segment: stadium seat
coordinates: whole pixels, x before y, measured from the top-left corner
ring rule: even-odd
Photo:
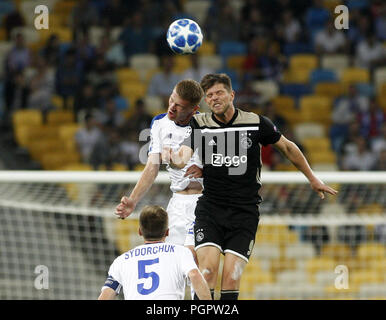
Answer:
[[[383,210],[383,206],[381,204],[377,203],[369,203],[371,204],[366,204],[359,206],[357,210],[356,210],[358,214],[372,215],[375,214],[382,214]]]
[[[55,125],[59,125],[69,123],[74,123],[75,118],[73,112],[68,110],[54,110],[47,113],[47,123],[50,124]]]
[[[58,140],[55,138],[48,138],[44,139],[41,139],[29,142],[28,147],[27,147],[32,159],[36,161],[42,161],[42,159],[45,153],[52,152],[57,152],[64,151],[64,146],[62,143],[58,143]]]
[[[231,69],[224,68],[220,68],[222,69],[216,70],[216,73],[225,73],[231,78],[232,86],[233,90],[238,91],[240,88],[240,84],[237,72]]]
[[[77,163],[80,161],[80,157],[78,153],[58,152],[46,152],[42,157],[41,163],[44,170],[60,170],[64,165],[72,163]]]
[[[298,243],[290,245],[289,245],[285,247],[284,252],[284,256],[291,259],[301,259],[312,258],[316,256],[316,251],[314,246],[310,243]]]
[[[300,123],[295,126],[294,129],[294,133],[296,138],[301,142],[305,139],[307,138],[318,137],[324,137],[325,135],[325,131],[324,126],[318,123],[312,122],[303,122],[305,123]]]
[[[149,114],[154,115],[154,116],[167,111],[165,109],[164,107],[164,103],[161,97],[157,96],[150,96],[148,95],[144,97],[144,102],[146,110]]]
[[[69,163],[71,164],[67,164],[60,168],[60,170],[69,171],[92,171],[93,169],[90,164],[82,163]]]
[[[328,163],[335,163],[337,162],[337,158],[335,153],[333,151],[329,151],[323,150],[322,151],[309,153],[308,155],[308,159],[312,166],[316,164],[323,163],[323,164]]]
[[[329,69],[339,73],[343,70],[349,67],[350,61],[350,60],[349,56],[341,54],[331,54],[333,55],[327,54],[329,55],[324,55],[320,58],[321,60],[321,67],[324,69]]]
[[[308,43],[285,43],[283,49],[283,51],[286,56],[290,56],[298,54],[306,54],[313,53],[313,47]]]
[[[203,67],[205,67],[214,70],[221,69],[223,61],[222,62],[221,56],[215,54],[213,55],[200,55],[198,59],[199,59],[199,64]]]
[[[345,259],[352,256],[352,251],[351,249],[348,245],[344,244],[331,243],[327,243],[322,246],[320,255],[324,257],[329,257],[335,259],[339,258],[341,259]]]
[[[186,55],[176,55],[174,61],[175,62],[174,71],[177,73],[182,73],[188,69],[192,66],[192,63],[190,57]]]
[[[272,259],[279,258],[280,256],[280,249],[279,245],[272,243],[265,243],[259,242],[257,238],[256,241],[256,245],[255,245],[253,250],[251,256],[252,257],[256,259],[263,259],[261,260],[268,259]],[[258,231],[257,236],[259,233]]]
[[[289,69],[284,72],[283,77],[283,83],[300,84],[308,84],[309,82],[310,72],[312,72],[308,69]]]
[[[17,110],[13,113],[12,117],[12,121],[15,128],[16,127],[20,125],[41,125],[43,121],[43,117],[41,112],[40,110],[32,109],[20,109],[22,110]]]
[[[126,82],[126,81],[131,82],[140,82],[141,80],[140,76],[136,69],[130,68],[121,68],[117,69],[116,73],[119,83]]]
[[[381,85],[386,83],[386,67],[379,67],[374,70],[374,81],[375,87],[377,88],[377,92],[380,89]]]
[[[130,219],[122,220],[118,219],[115,223],[116,243],[118,249],[120,253],[126,252],[128,250],[132,248],[130,241],[130,234],[137,233],[139,225],[138,224],[138,220],[136,219]]]
[[[310,81],[313,86],[318,83],[321,82],[333,82],[337,81],[337,77],[336,73],[332,70],[328,69],[315,69],[311,71],[310,76]]]
[[[245,60],[245,55],[229,55],[226,61],[226,67],[230,69],[232,69],[236,71],[241,72],[243,67],[243,64]]]
[[[279,272],[276,275],[276,283],[281,284],[287,284],[288,286],[295,285],[306,284],[308,283],[310,279],[309,275],[302,270],[298,270],[294,269],[296,270],[286,270]]]
[[[335,82],[319,82],[315,84],[314,89],[314,94],[317,95],[322,95],[327,96],[332,99],[333,99],[337,98],[345,93],[347,87],[342,84],[343,83]]]
[[[134,81],[131,82],[127,81],[125,83],[121,83],[120,86],[120,91],[122,95],[123,96],[128,99],[131,105],[135,105],[136,100],[140,98],[144,98],[145,94],[146,96],[147,87],[145,84]]]
[[[247,53],[247,46],[246,44],[242,42],[232,41],[224,41],[220,42],[218,47],[218,51],[220,55],[224,60],[224,63],[228,57],[232,55],[246,55]]]
[[[326,150],[327,151],[331,150],[331,142],[329,138],[325,137],[310,137],[302,140],[302,144],[305,148],[307,152],[311,153],[315,151],[316,153],[318,150],[322,151]]]
[[[198,49],[197,53],[200,57],[207,56],[215,55],[216,53],[216,47],[214,43],[208,40],[204,40],[200,48]]]
[[[295,54],[297,55],[292,55],[289,60],[289,68],[293,70],[307,69],[308,70],[316,69],[318,66],[318,59],[316,55],[312,54]]]
[[[342,82],[347,84],[358,83],[362,82],[367,83],[370,81],[370,75],[369,70],[361,68],[354,67],[350,67],[343,70],[341,76],[341,80]]]
[[[13,29],[12,30],[11,35],[11,39],[13,42],[16,38],[16,35],[20,33],[21,34],[22,34],[25,40],[26,45],[28,46],[33,43],[39,42],[40,40],[40,38],[39,31],[34,28],[32,28],[28,26],[29,27],[17,27]]]
[[[251,84],[252,89],[258,93],[261,97],[264,102],[272,99],[276,97],[279,93],[279,88],[276,82],[271,80],[262,80],[260,81],[253,81]]]
[[[155,69],[159,67],[159,59],[156,55],[148,53],[144,54],[135,54],[130,57],[129,62],[130,67],[136,70],[144,70]]]
[[[184,2],[184,12],[193,16],[198,24],[203,24],[205,21],[208,9],[210,6],[210,1],[204,0],[189,0]]]
[[[73,124],[66,124],[59,126],[58,130],[59,132],[59,138],[61,141],[74,140],[75,135],[78,130],[79,130],[80,126],[79,124],[75,123]]]
[[[371,83],[357,83],[356,86],[359,95],[365,96],[369,98],[372,98],[374,95],[375,97],[375,89],[373,84]],[[386,82],[386,79],[385,80]]]
[[[332,102],[330,98],[326,96],[310,95],[304,95],[299,100],[299,109],[300,113],[299,116],[301,116],[304,121],[318,122],[325,123],[330,123],[331,119]]]
[[[310,278],[310,279],[313,283],[325,286],[328,286],[335,282],[337,275],[334,271],[335,270],[322,270],[314,273]]]
[[[285,83],[281,85],[280,89],[280,93],[283,95],[288,95],[293,97],[296,99],[300,98],[301,96],[311,94],[312,90],[311,88],[312,88],[309,84],[291,83]]]
[[[368,269],[366,270],[357,270],[350,273],[350,283],[354,286],[359,286],[365,283],[368,284],[373,283],[378,284],[383,282],[384,278],[383,273],[380,273],[374,270]]]
[[[313,258],[307,259],[305,267],[307,271],[311,274],[312,274],[318,271],[325,270],[335,270],[336,264],[334,259],[326,257],[315,257]]]
[[[373,259],[384,258],[386,255],[386,249],[384,245],[380,243],[362,243],[358,245],[357,253],[357,257],[361,259]]]

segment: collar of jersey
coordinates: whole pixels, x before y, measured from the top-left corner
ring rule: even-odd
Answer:
[[[216,119],[216,117],[215,117],[213,112],[211,115],[213,121],[214,121],[222,127],[225,127],[232,126],[233,123],[238,115],[238,110],[235,106],[235,112],[232,118],[231,119],[228,123],[224,123]]]

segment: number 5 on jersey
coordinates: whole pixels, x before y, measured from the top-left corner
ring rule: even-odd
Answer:
[[[157,259],[149,260],[139,260],[138,263],[138,278],[141,279],[146,279],[150,277],[152,280],[152,284],[150,288],[148,289],[144,288],[144,283],[141,283],[137,284],[137,289],[138,293],[143,295],[147,295],[153,292],[158,288],[159,284],[159,276],[157,273],[153,272],[146,272],[146,266],[150,266],[154,264],[159,263],[159,258],[155,258]]]

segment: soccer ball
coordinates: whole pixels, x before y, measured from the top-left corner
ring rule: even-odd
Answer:
[[[166,38],[170,48],[172,49],[172,51],[178,54],[191,54],[195,53],[202,44],[203,36],[200,28],[198,24],[192,20],[188,19],[180,19],[175,21],[169,26]]]

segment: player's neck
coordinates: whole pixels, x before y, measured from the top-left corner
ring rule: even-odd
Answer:
[[[226,124],[232,119],[235,113],[235,108],[233,104],[232,104],[225,113],[224,113],[220,115],[214,114],[214,116],[217,120]]]
[[[145,244],[161,243],[164,243],[164,239],[159,239],[161,240],[145,240],[144,243]]]

